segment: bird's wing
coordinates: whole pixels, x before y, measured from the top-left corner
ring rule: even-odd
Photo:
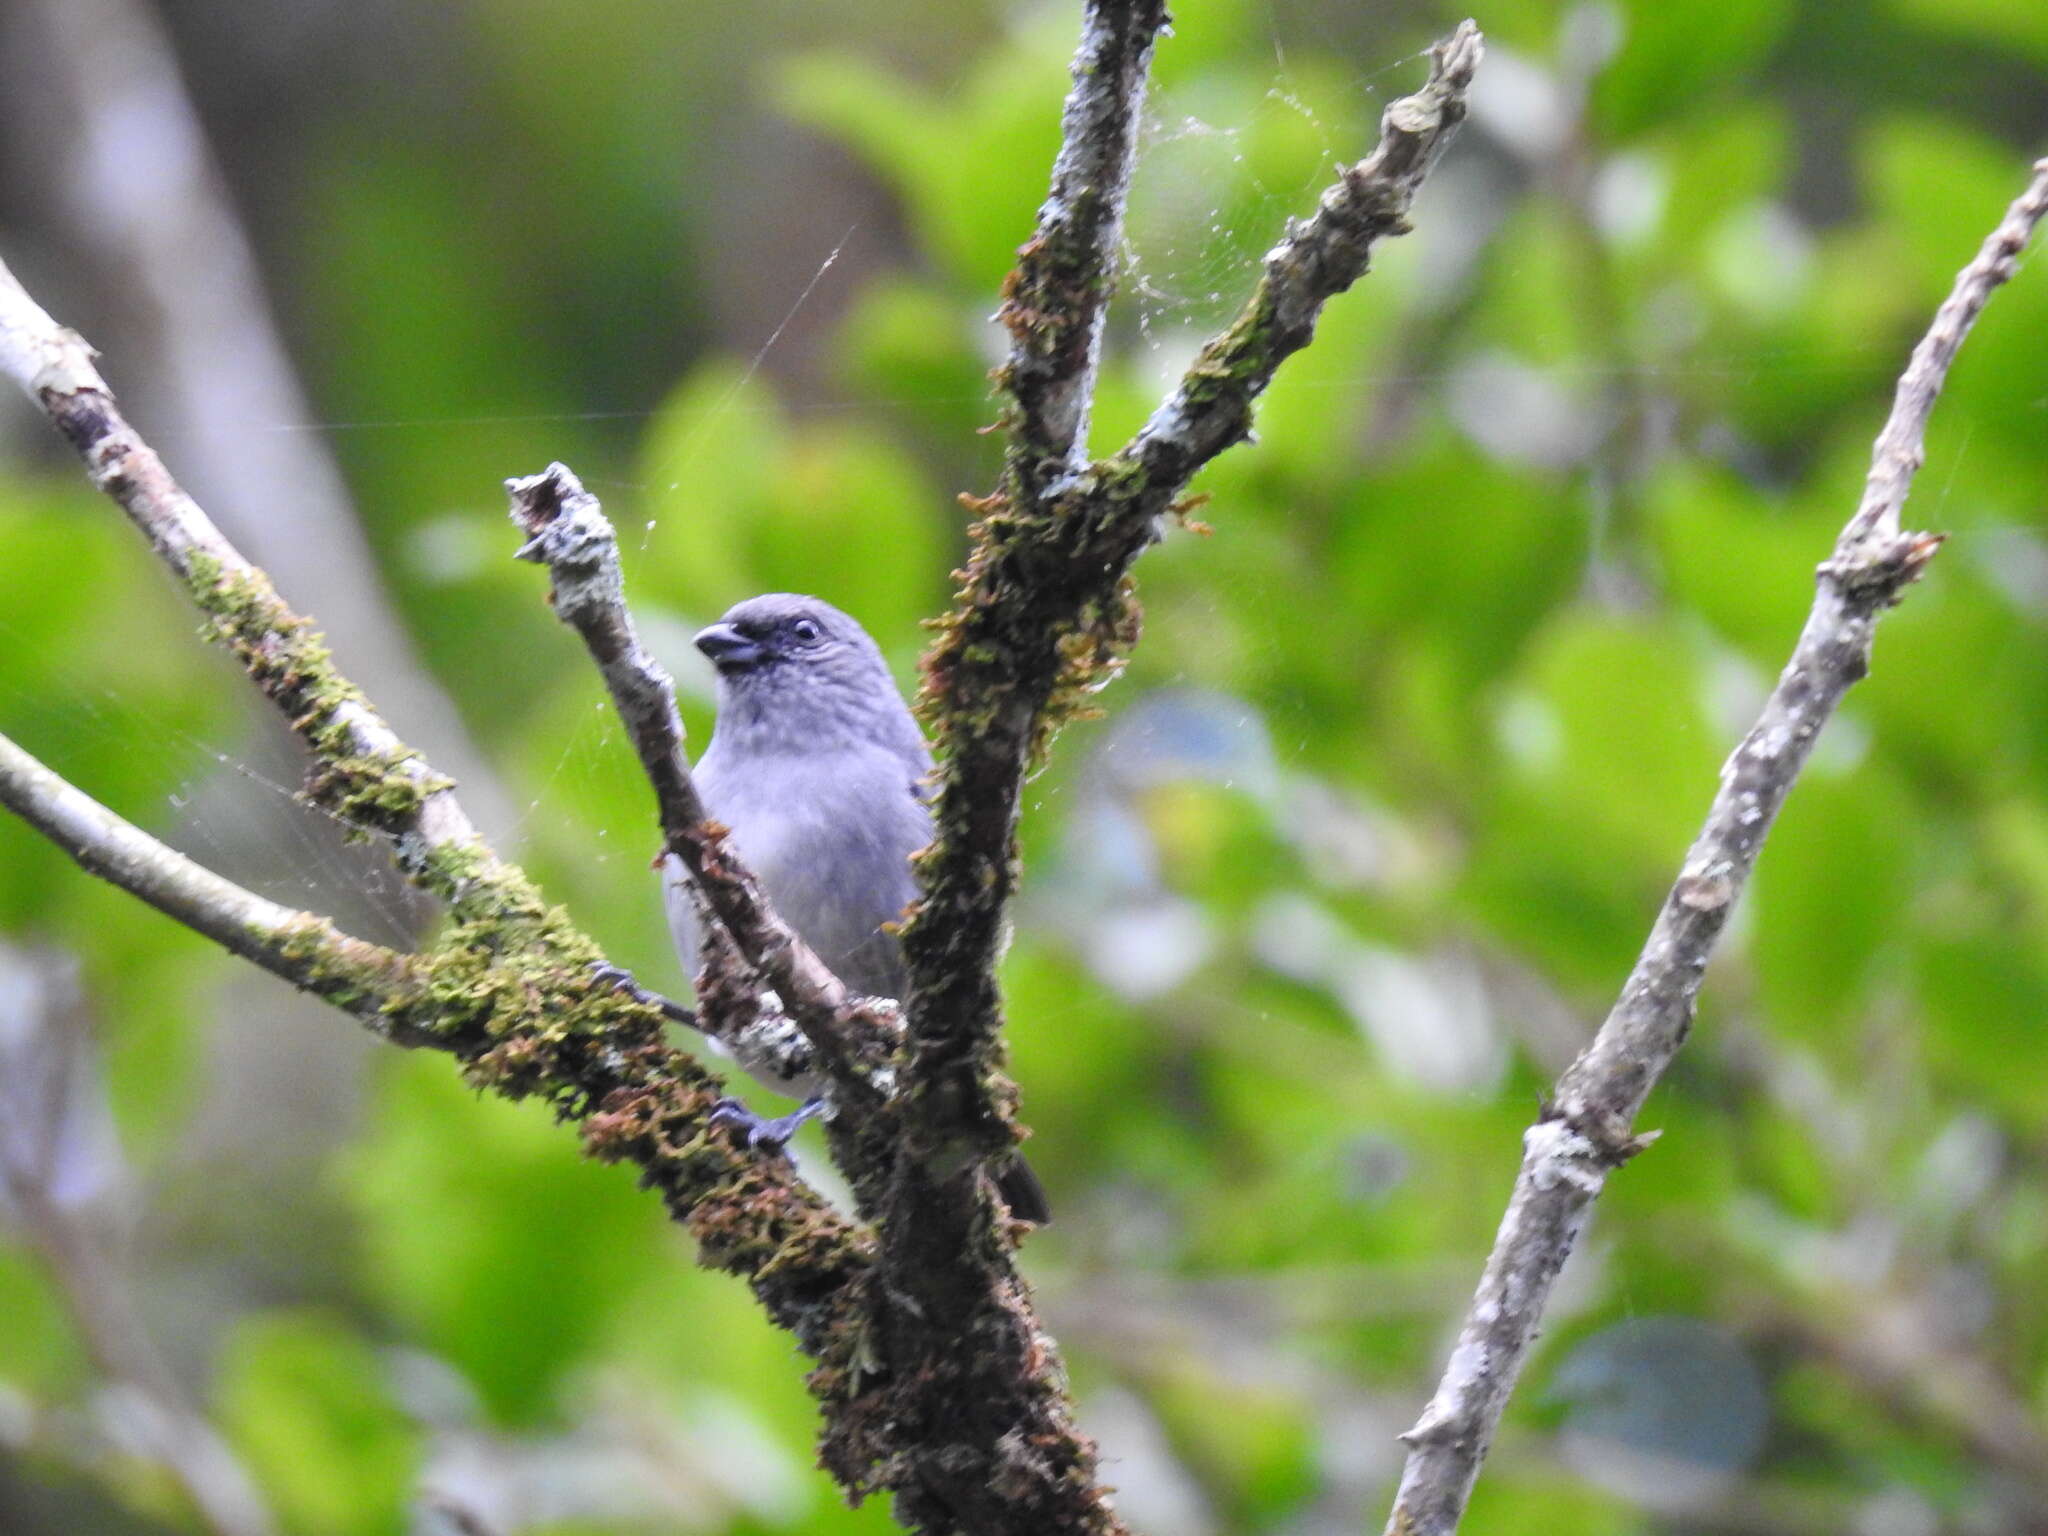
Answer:
[[[700,935],[695,902],[688,877],[682,864],[673,853],[665,854],[661,866],[664,908],[674,945],[686,975],[694,986],[699,960]]]

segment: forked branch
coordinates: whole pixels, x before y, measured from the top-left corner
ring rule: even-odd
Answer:
[[[1007,1144],[998,1067],[1001,1006],[995,976],[1014,879],[1021,784],[1055,732],[1117,669],[1137,637],[1138,613],[1129,574],[1204,463],[1248,435],[1253,407],[1284,360],[1310,342],[1324,303],[1363,276],[1378,240],[1407,231],[1406,210],[1460,123],[1484,45],[1469,20],[1431,50],[1429,76],[1422,89],[1385,109],[1379,146],[1326,191],[1312,217],[1289,226],[1238,319],[1208,345],[1138,436],[1113,456],[1049,475],[1032,425],[1042,413],[1023,393],[1004,482],[976,507],[975,543],[954,604],[926,658],[923,702],[939,746],[938,837],[920,865],[925,899],[903,934],[912,980],[913,1079],[927,1106],[934,1149],[969,1141],[988,1155]],[[1000,378],[1014,386],[1033,347],[1012,313],[1013,359]],[[1090,282],[1069,279],[1060,291],[1106,293],[1113,273],[1104,251]],[[1018,273],[1031,274],[1058,233],[1043,226],[1025,249]],[[1070,100],[1067,125],[1117,117],[1110,107],[1080,112]],[[1059,165],[1083,158],[1069,146]]]

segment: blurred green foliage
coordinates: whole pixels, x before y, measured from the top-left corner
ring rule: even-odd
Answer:
[[[1371,1525],[1495,1224],[1537,1096],[1612,1000],[1738,735],[1790,646],[1907,350],[2042,145],[2048,38],[2036,0],[1505,2],[1474,115],[1415,217],[1262,404],[1259,437],[1203,477],[1209,537],[1176,532],[1140,568],[1147,632],[1130,669],[1029,790],[1026,895],[1007,972],[1015,1072],[1060,1219],[1026,1254],[1133,1519],[1156,1530],[1316,1533]],[[911,685],[920,632],[964,546],[957,494],[993,483],[994,294],[1043,192],[1075,22],[1067,7],[678,8],[615,0],[586,15],[548,4],[463,7],[401,133],[375,95],[321,112],[268,152],[298,201],[263,217],[271,276],[332,426],[367,526],[412,635],[522,808],[512,852],[648,982],[679,988],[654,896],[646,796],[592,677],[497,522],[496,481],[562,457],[604,497],[625,538],[635,603],[703,741],[711,718],[690,629],[756,590],[815,590],[861,615]],[[1699,1035],[1646,1117],[1665,1138],[1617,1179],[1565,1287],[1465,1527],[1468,1532],[2019,1530],[2048,1519],[2048,1495],[1993,1411],[2048,1443],[2048,622],[2048,286],[2030,269],[1995,299],[1940,404],[1910,522],[1954,534],[1796,792],[1707,985]],[[145,1298],[292,1531],[398,1531],[421,1468],[495,1466],[510,1529],[886,1530],[812,1473],[801,1363],[734,1286],[694,1271],[657,1208],[532,1110],[477,1100],[437,1061],[372,1053],[367,1102],[310,1147],[312,1194],[244,1217],[266,1264],[210,1265],[190,1183],[227,963],[0,824],[0,913],[9,932],[75,950],[101,1024],[114,1106],[144,1187],[183,1191],[143,1233]],[[1159,58],[1094,441],[1111,447],[1249,289],[1259,254],[1370,134],[1451,12],[1188,0]],[[237,688],[123,531],[56,462],[0,476],[0,724],[97,796],[207,856],[191,786],[243,751]],[[1686,1346],[1629,1367],[1650,1402],[1603,1418],[1585,1406],[1621,1323],[1672,1316],[1707,1324],[1769,1404],[1753,1444],[1688,1395]],[[39,1271],[0,1248],[0,1392],[63,1402],[88,1379]],[[606,1498],[571,1496],[592,1425],[617,1457]],[[293,1244],[343,1255],[295,1271]],[[276,815],[275,789],[227,778]]]

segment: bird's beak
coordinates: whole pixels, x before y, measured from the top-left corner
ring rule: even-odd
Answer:
[[[708,626],[695,636],[694,643],[701,652],[707,656],[721,673],[746,668],[761,658],[763,648],[732,625],[721,622]]]

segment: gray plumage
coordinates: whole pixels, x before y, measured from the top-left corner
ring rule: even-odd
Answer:
[[[695,640],[717,668],[718,722],[693,775],[708,815],[728,827],[735,850],[759,879],[771,904],[835,974],[857,993],[902,999],[907,977],[898,940],[882,926],[897,921],[918,892],[909,858],[932,840],[933,822],[925,800],[931,754],[876,645],[854,619],[820,599],[778,592],[742,601]],[[679,864],[671,857],[664,866],[666,911],[681,959],[693,977],[698,967],[699,928],[695,904]],[[1012,1157],[997,1170],[998,1186],[1014,1215],[1041,1223],[1049,1219],[1043,1192],[1021,1158]],[[766,1085],[786,1094],[809,1095],[817,1084],[770,1080]]]
[[[739,604],[698,639],[718,667],[718,717],[712,740],[693,773],[708,814],[729,828],[735,849],[760,880],[771,905],[855,992],[901,999],[906,979],[899,945],[880,925],[896,921],[918,892],[908,859],[931,840],[932,822],[923,798],[930,753],[875,644],[851,617],[815,598],[773,593]],[[693,975],[697,965],[698,930],[694,905],[673,863],[667,871],[667,911],[679,954]]]

